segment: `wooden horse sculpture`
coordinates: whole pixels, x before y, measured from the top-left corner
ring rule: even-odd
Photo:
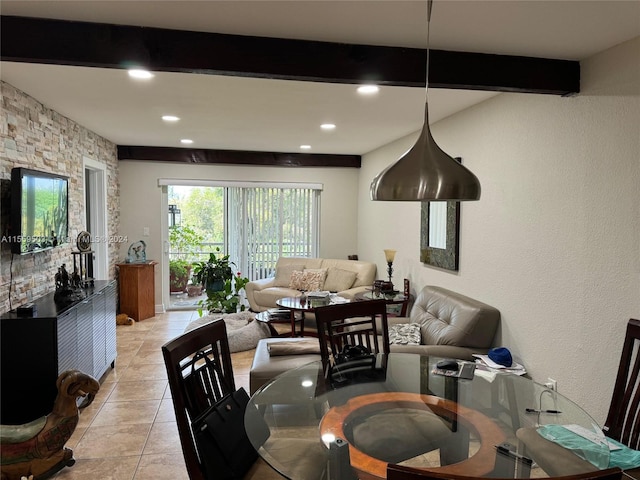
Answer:
[[[91,376],[76,370],[70,370],[62,373],[58,378],[56,384],[58,391],[52,412],[48,415],[23,425],[0,425],[0,479],[5,480],[19,480],[24,477],[36,480],[48,478],[66,466],[71,466],[75,463],[72,450],[64,447],[77,426],[79,417],[79,409],[88,406],[93,400],[100,387],[99,382]],[[78,408],[77,401],[81,396],[86,398]]]

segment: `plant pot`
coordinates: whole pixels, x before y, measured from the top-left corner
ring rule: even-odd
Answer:
[[[188,285],[186,288],[188,296],[191,297],[197,297],[201,295],[203,291],[203,287],[200,285]]]
[[[222,291],[224,288],[224,283],[225,283],[223,279],[217,279],[210,283],[207,283],[206,288],[206,290],[208,294],[210,293]]]
[[[170,293],[181,293],[185,292],[189,279],[191,267],[187,265],[186,272],[182,272],[180,275],[170,269]]]

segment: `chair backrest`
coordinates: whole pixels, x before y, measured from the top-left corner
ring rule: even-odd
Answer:
[[[388,354],[390,350],[386,304],[384,300],[372,300],[370,301],[358,301],[316,308],[314,312],[316,320],[324,371],[326,375],[332,363],[331,354],[335,355],[342,351],[344,344],[355,346],[361,345],[365,347],[372,353],[384,353]]]
[[[626,333],[611,403],[607,418],[604,425],[603,430],[607,436],[624,444],[633,449],[638,449],[640,445],[640,419],[638,415],[638,408],[640,404],[640,383],[639,379],[640,363],[640,320],[630,319],[627,325]]]
[[[437,473],[438,472],[413,467],[398,465],[389,463],[387,467],[387,480],[476,480],[483,477],[464,476],[462,475]],[[549,477],[545,480],[619,480],[623,478],[623,473],[620,468],[616,467],[603,470],[593,471],[588,473],[564,476],[556,477]],[[491,480],[501,480],[495,478]]]
[[[222,320],[209,323],[176,338],[162,346],[162,351],[172,397],[182,449],[190,480],[205,480],[197,453],[191,430],[191,422],[210,405],[214,403],[228,393],[235,391],[235,385],[225,324]]]

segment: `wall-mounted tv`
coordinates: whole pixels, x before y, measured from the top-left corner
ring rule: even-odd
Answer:
[[[68,177],[60,175],[22,168],[13,168],[11,172],[11,249],[13,253],[23,254],[36,252],[62,245],[68,242]]]

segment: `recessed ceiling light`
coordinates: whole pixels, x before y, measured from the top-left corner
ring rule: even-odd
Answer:
[[[326,130],[332,130],[336,128],[336,125],[331,123],[324,123],[326,124],[321,124],[321,129]]]
[[[193,140],[189,139],[181,139],[180,142],[184,144],[192,144],[193,142]]]
[[[300,149],[304,150],[308,150],[311,149],[311,145],[300,145]]]
[[[376,85],[364,85],[359,87],[358,86],[357,92],[364,95],[374,94],[378,92],[380,88]]]
[[[131,69],[127,71],[129,72],[128,73],[131,78],[140,79],[149,79],[154,77],[154,74],[146,70],[140,69]]]
[[[163,115],[162,118],[162,120],[169,122],[176,122],[180,120],[180,118],[176,116],[172,115]]]

